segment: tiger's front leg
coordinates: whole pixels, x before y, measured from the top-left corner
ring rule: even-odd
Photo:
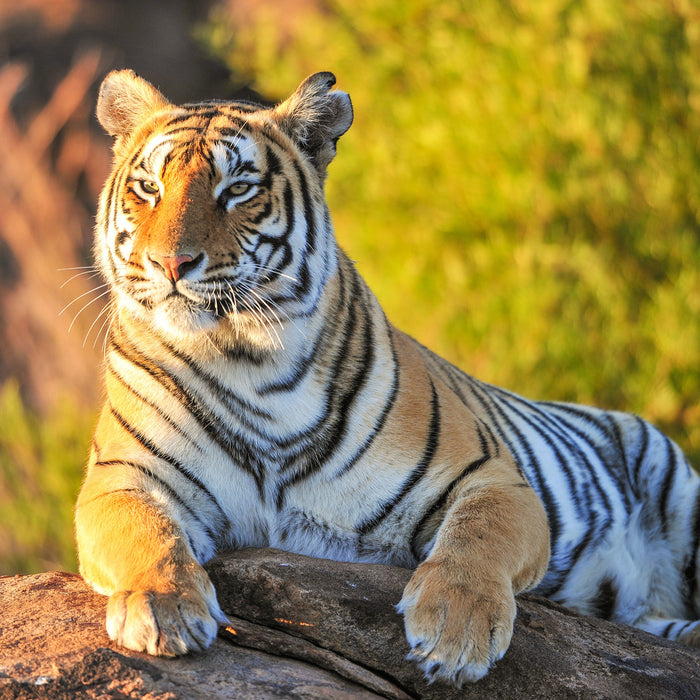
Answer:
[[[144,491],[126,486],[119,480],[119,467],[103,468],[92,466],[78,500],[76,511],[76,532],[82,577],[97,591],[109,596],[106,625],[110,638],[126,648],[156,655],[173,656],[206,649],[216,636],[218,623],[227,621],[219,607],[214,589],[205,571],[195,558],[178,524],[166,514],[158,503]]]
[[[412,576],[397,607],[404,614],[407,637],[412,648],[409,658],[418,661],[429,681],[443,679],[460,687],[465,680],[474,681],[483,677],[492,665],[504,655],[510,643],[516,611],[515,595],[535,585],[545,573],[549,556],[549,532],[544,508],[533,490],[513,474],[513,478],[498,478],[489,483],[467,483],[448,511],[429,555]]]

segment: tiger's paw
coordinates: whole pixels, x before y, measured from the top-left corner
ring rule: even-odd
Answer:
[[[110,638],[122,646],[137,651],[145,651],[151,655],[174,656],[204,650],[209,647],[217,634],[218,624],[227,621],[217,602],[212,584],[209,596],[193,590],[182,593],[164,593],[149,591],[119,591],[110,596],[108,601],[106,627]]]
[[[397,609],[404,615],[406,634],[411,650],[407,658],[417,662],[429,682],[444,680],[460,688],[465,680],[472,682],[484,677],[492,665],[504,655],[510,643],[516,611],[515,601],[511,586],[484,583],[477,589],[460,580],[451,566],[428,561],[420,565],[407,585]]]

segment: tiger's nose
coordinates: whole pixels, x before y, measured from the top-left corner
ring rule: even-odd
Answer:
[[[163,256],[150,253],[148,257],[151,262],[164,274],[167,279],[174,283],[183,277],[190,271],[196,268],[199,264],[203,256],[201,254],[195,258],[189,255]]]

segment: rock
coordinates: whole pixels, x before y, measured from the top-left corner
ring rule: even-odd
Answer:
[[[458,691],[441,684],[427,685],[418,670],[404,658],[408,652],[401,618],[393,609],[411,572],[396,567],[332,562],[277,551],[250,549],[215,559],[208,567],[221,604],[231,619],[208,652],[177,659],[161,659],[121,649],[109,641],[104,628],[105,598],[92,592],[77,575],[56,572],[29,576],[0,578],[0,698],[142,698],[147,700],[241,698],[459,698],[645,698],[700,698],[700,652],[630,628],[576,615],[547,600],[528,595],[520,596],[512,648],[485,679]]]

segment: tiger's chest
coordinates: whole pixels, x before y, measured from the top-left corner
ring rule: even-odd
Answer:
[[[215,363],[204,369],[171,354],[147,371],[144,362],[132,357],[111,357],[111,367],[145,398],[138,409],[125,407],[139,434],[166,458],[161,465],[164,481],[178,474],[178,491],[189,501],[205,500],[213,515],[207,521],[228,523],[217,532],[220,547],[268,546],[335,559],[410,562],[403,511],[411,503],[409,498],[380,529],[358,527],[372,519],[377,504],[400,490],[406,475],[414,467],[417,455],[388,446],[389,436],[380,433],[385,400],[395,382],[393,375],[378,368],[366,390],[354,396],[358,410],[348,411],[333,386],[318,379],[312,370],[304,372],[294,368],[274,374],[248,365],[234,373],[229,366],[219,372]],[[214,518],[214,511],[225,514],[225,518]],[[112,398],[119,403],[117,391]]]
[[[421,362],[416,345],[402,335],[372,347],[371,353],[353,358],[344,345],[332,346],[336,361],[329,367],[320,348],[330,341],[320,332],[314,337],[307,328],[296,344],[285,337],[285,357],[277,364],[215,354],[203,362],[192,361],[183,348],[167,347],[155,339],[151,344],[116,343],[109,357],[107,386],[111,405],[117,407],[137,441],[151,453],[147,459],[162,485],[181,495],[187,517],[212,529],[217,547],[268,546],[339,559],[389,562],[411,566],[425,556],[454,487],[466,471],[490,458],[496,449],[476,428],[469,409],[444,382],[432,379]],[[387,327],[383,321],[367,337],[381,338]]]
[[[420,489],[396,507],[396,511],[377,527],[368,526],[375,515],[378,503],[385,502],[387,495],[400,491],[410,464],[398,469],[385,454],[381,464],[379,455],[371,455],[353,461],[353,455],[340,449],[318,469],[319,449],[310,436],[304,449],[298,451],[287,445],[281,448],[278,440],[241,430],[232,440],[225,460],[219,455],[190,464],[191,472],[206,485],[219,501],[230,522],[228,533],[222,533],[221,547],[269,546],[289,551],[338,560],[390,562],[413,566],[417,560],[410,548],[410,538],[418,508],[416,502],[422,498]],[[342,468],[352,461],[352,468],[346,471]]]

